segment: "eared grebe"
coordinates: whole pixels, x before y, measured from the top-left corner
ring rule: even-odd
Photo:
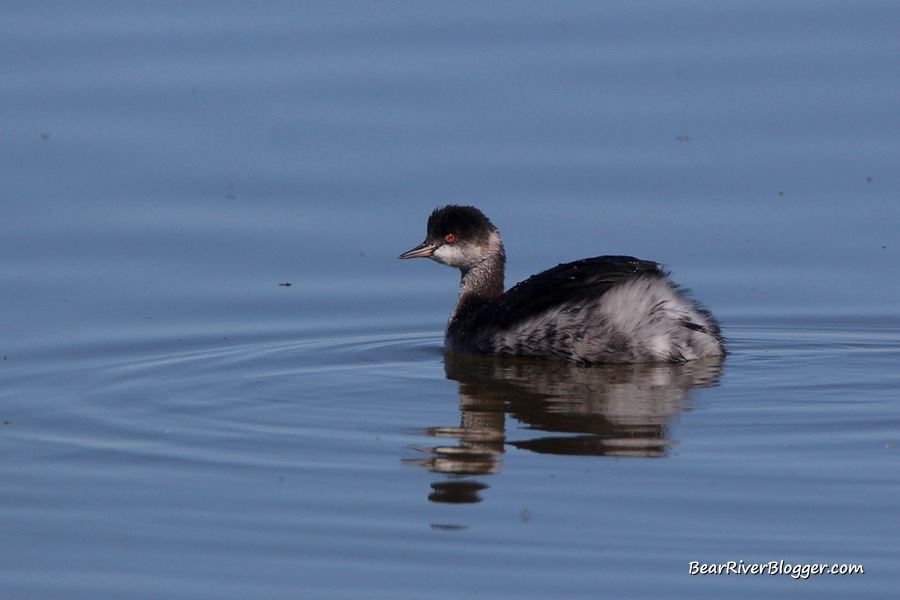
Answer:
[[[531,277],[504,293],[505,252],[497,228],[475,207],[451,205],[436,209],[428,219],[426,241],[398,257],[402,259],[425,257],[461,270],[460,297],[447,323],[445,342],[455,352],[574,361],[584,363],[680,362],[707,356],[724,355],[719,328],[713,317],[668,278],[656,263],[625,256],[606,256],[584,259],[558,266]]]

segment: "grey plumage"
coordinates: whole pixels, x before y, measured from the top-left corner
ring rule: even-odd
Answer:
[[[563,264],[531,277],[503,293],[505,254],[498,230],[477,208],[453,205],[436,209],[428,220],[426,241],[399,258],[426,257],[461,270],[460,297],[448,322],[445,339],[447,346],[456,352],[564,360],[586,363],[678,362],[706,356],[724,355],[719,327],[711,315],[669,279],[656,263],[625,256],[602,256]]]

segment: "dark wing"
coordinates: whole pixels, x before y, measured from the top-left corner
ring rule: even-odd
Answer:
[[[533,276],[516,285],[480,311],[476,318],[483,326],[506,329],[518,322],[531,318],[553,308],[568,304],[577,304],[600,297],[616,284],[638,276],[665,276],[657,263],[628,256],[601,256],[563,264]]]

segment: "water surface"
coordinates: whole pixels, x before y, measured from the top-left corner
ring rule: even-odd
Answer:
[[[894,3],[590,4],[305,3],[294,7],[232,3],[124,5],[31,3],[7,10],[1,24],[4,212],[0,220],[0,444],[2,454],[0,582],[9,598],[232,598],[685,597],[888,597],[896,590],[900,351],[898,203],[900,12]],[[396,261],[396,255],[421,241],[427,216],[437,204],[479,205],[500,229],[508,250],[508,285],[557,263],[598,254],[628,254],[663,262],[722,322],[731,354],[722,362],[597,368],[446,355],[440,333],[454,300],[459,275],[427,261]],[[689,563],[783,561],[788,564],[861,564],[865,575],[689,575]]]

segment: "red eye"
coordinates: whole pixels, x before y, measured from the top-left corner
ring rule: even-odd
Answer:
[[[447,234],[444,238],[446,242],[451,243],[455,241],[456,239],[456,235],[451,233],[452,234]]]

